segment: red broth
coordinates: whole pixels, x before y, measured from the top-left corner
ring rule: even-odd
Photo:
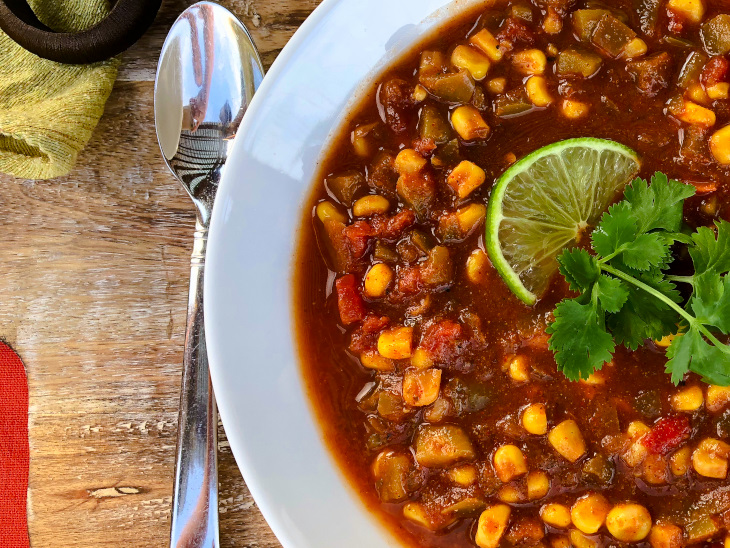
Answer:
[[[570,382],[558,372],[544,331],[556,302],[570,293],[558,276],[535,307],[524,306],[503,283],[484,253],[484,208],[495,180],[513,163],[538,148],[563,139],[588,136],[615,140],[636,150],[642,158],[641,176],[648,179],[656,170],[698,187],[698,195],[687,201],[685,220],[692,228],[730,217],[728,194],[730,174],[722,130],[730,121],[728,58],[722,33],[730,28],[728,3],[707,1],[701,14],[693,1],[546,2],[508,1],[462,16],[378,78],[329,151],[302,221],[295,285],[298,340],[305,377],[330,449],[362,499],[407,545],[423,547],[523,546],[619,546],[633,533],[644,546],[722,545],[730,527],[730,486],[727,481],[730,435],[730,391],[705,385],[691,373],[678,388],[664,372],[664,347],[652,341],[634,352],[619,348],[612,363],[587,382]],[[460,196],[448,182],[450,173],[464,160],[484,171],[485,182]],[[484,513],[498,525],[505,506],[510,515],[493,539],[477,536],[477,523]],[[557,426],[567,442],[559,451],[549,435]],[[498,46],[501,60],[489,58],[491,38]],[[470,106],[465,123],[454,111]],[[604,522],[611,509],[612,528]],[[616,526],[616,517],[632,518]]]

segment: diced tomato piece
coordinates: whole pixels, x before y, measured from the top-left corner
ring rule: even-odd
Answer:
[[[730,69],[730,62],[723,57],[714,57],[708,61],[704,67],[701,74],[701,82],[705,87],[713,86],[718,83],[726,81],[727,74]]]
[[[379,317],[373,314],[369,314],[360,326],[352,333],[350,346],[349,347],[352,352],[359,354],[369,351],[377,349],[377,342],[380,332],[388,326],[390,322],[389,318],[385,316]]]
[[[427,329],[421,342],[420,346],[426,350],[433,360],[439,363],[448,362],[460,354],[464,345],[464,330],[462,325],[451,320],[442,320]]]
[[[535,36],[532,30],[528,27],[519,19],[514,17],[509,17],[504,23],[496,37],[497,40],[501,43],[508,43],[513,46],[519,43],[526,45],[532,45],[535,41]]]
[[[433,139],[429,138],[423,139],[417,139],[413,141],[413,148],[422,156],[426,158],[430,158],[435,150],[436,150],[437,146]]]
[[[362,320],[366,317],[367,311],[365,304],[356,286],[356,280],[354,275],[349,274],[339,278],[336,282],[336,287],[338,299],[338,306],[342,323],[348,325]]]
[[[417,267],[406,267],[399,269],[397,280],[397,291],[404,295],[412,295],[418,293],[422,287],[421,270]]]
[[[399,238],[405,230],[415,223],[415,213],[411,210],[405,209],[390,217],[384,216],[376,216],[371,220],[373,232],[377,237],[389,240],[395,240]]]
[[[684,416],[663,417],[655,423],[651,432],[641,439],[641,443],[651,452],[657,454],[666,454],[675,449],[684,441],[690,437],[691,429],[688,418]]]
[[[367,250],[370,238],[374,235],[373,229],[369,223],[365,221],[356,221],[344,229],[344,234],[347,239],[349,248],[353,257],[358,258],[362,257]]]

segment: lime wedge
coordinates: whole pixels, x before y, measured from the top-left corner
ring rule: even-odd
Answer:
[[[638,173],[640,166],[638,156],[633,150],[613,141],[591,138],[576,138],[555,143],[535,151],[510,167],[497,181],[489,201],[486,225],[487,248],[491,261],[512,291],[524,302],[531,305],[543,294],[558,266],[556,257],[563,249],[580,243],[583,238],[587,238],[590,227],[595,227],[603,213]]]

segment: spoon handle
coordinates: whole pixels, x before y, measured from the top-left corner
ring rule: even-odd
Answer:
[[[171,548],[219,548],[218,510],[217,441],[217,414],[215,400],[210,380],[204,328],[203,301],[203,288],[205,253],[207,242],[207,228],[197,220],[191,266],[191,272],[178,429],[175,482],[172,511]]]

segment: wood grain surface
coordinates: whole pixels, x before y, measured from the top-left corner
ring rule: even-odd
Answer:
[[[30,536],[32,547],[162,547],[168,543],[176,429],[189,270],[194,218],[191,203],[162,162],[154,133],[152,96],[155,68],[161,44],[172,22],[191,1],[167,0],[150,32],[124,56],[119,78],[95,134],[70,176],[46,182],[24,181],[0,174],[0,225],[3,237],[0,253],[0,336],[17,350],[26,364],[29,379],[31,464],[28,503]],[[223,547],[273,548],[279,545],[255,505],[236,466],[222,428],[219,441],[221,541]],[[222,0],[250,28],[267,67],[320,0]]]

